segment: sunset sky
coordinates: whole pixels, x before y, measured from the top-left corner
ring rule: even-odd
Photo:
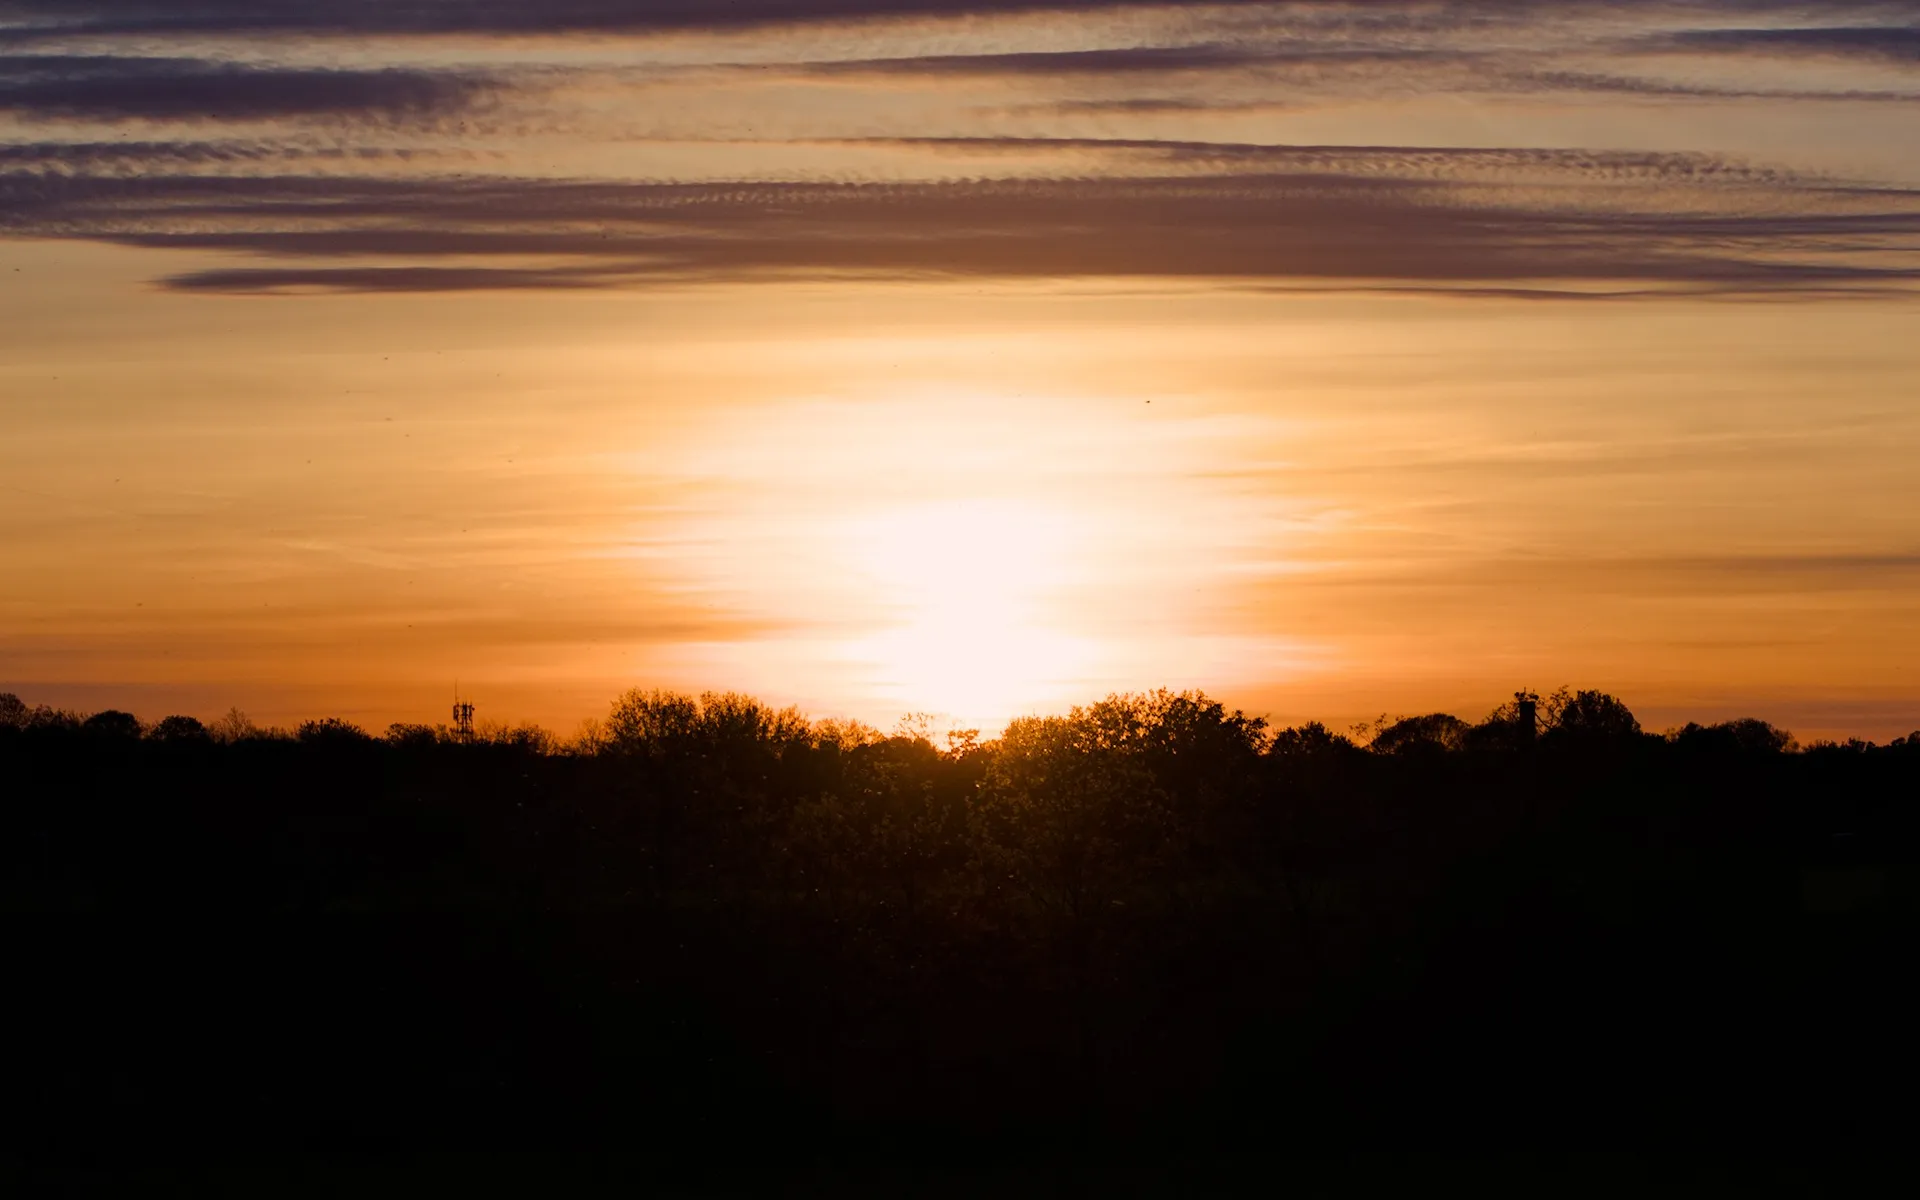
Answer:
[[[1622,696],[1649,727],[1756,714],[1808,736],[1885,738],[1920,727],[1920,4],[1669,0],[1051,5],[1013,0],[0,0],[0,687],[31,702],[213,717],[236,704],[261,722],[443,720],[456,682],[487,718],[570,730],[626,687],[727,688],[888,727],[908,709],[982,728],[1129,688],[1196,687],[1284,723],[1446,710],[1477,719],[1518,687],[1597,686]]]

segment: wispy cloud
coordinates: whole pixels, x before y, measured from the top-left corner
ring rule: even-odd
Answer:
[[[1076,6],[1059,0],[730,0],[721,4],[706,0],[335,0],[325,5],[299,0],[12,0],[0,5],[0,14],[18,22],[16,33],[175,34],[302,32],[368,34],[525,34],[579,32],[638,32],[897,17],[985,15],[1097,9],[1203,7],[1169,0],[1097,0]],[[1258,0],[1208,0],[1206,7],[1230,7]]]
[[[983,0],[600,0],[337,0],[323,5],[304,0],[5,0],[0,11],[22,33],[168,34],[175,33],[523,34],[553,32],[636,32],[908,17],[973,17],[1045,12],[1073,13],[1141,9],[1205,13],[1244,8],[1260,11],[1268,24],[1295,24],[1309,19],[1323,26],[1386,32],[1485,27],[1568,12],[1651,12],[1722,20],[1773,16],[1804,17],[1809,6],[1790,0],[1425,0],[1290,0]],[[1869,21],[1894,22],[1920,13],[1920,5],[1907,0],[1841,0],[1820,10]]]
[[[1464,57],[1458,53],[1432,50],[1296,45],[1203,43],[1183,45],[1150,45],[1079,50],[958,55],[929,55],[800,63],[791,68],[797,73],[831,75],[894,75],[1055,76],[1165,74],[1259,68],[1297,68],[1320,67],[1369,68],[1440,59],[1455,63]]]
[[[41,174],[72,176],[121,175],[177,170],[182,167],[246,169],[265,164],[312,163],[325,162],[364,168],[369,164],[471,160],[474,154],[456,147],[442,149],[364,144],[329,144],[315,140],[267,139],[68,141],[48,141],[0,144],[0,173],[10,169],[20,173],[8,181],[16,184]]]
[[[384,290],[615,286],[795,278],[1189,278],[1267,284],[1295,281],[1571,288],[1599,284],[1764,289],[1904,284],[1920,278],[1920,195],[1904,190],[1851,188],[1694,156],[1510,150],[1310,147],[1094,142],[1089,146],[1230,167],[1164,176],[875,184],[651,184],[492,179],[170,175],[124,178],[0,175],[0,221],[17,231],[302,261],[184,273],[169,286],[193,291]],[[1524,175],[1532,186],[1485,180]]]
[[[0,143],[0,234],[74,238],[198,252],[166,285],[180,291],[400,291],[661,286],[674,283],[801,278],[1207,279],[1252,286],[1444,287],[1489,294],[1627,295],[1655,289],[1850,291],[1911,284],[1920,258],[1920,204],[1902,176],[1849,183],[1718,154],[1539,148],[1538,129],[1503,147],[1498,126],[1452,125],[1471,145],[1280,145],[1234,138],[1290,109],[1438,95],[1587,104],[1916,100],[1902,89],[1715,70],[1645,78],[1647,52],[1908,54],[1920,3],[1833,4],[1818,29],[1798,7],[1773,0],[1515,0],[1065,5],[1043,0],[461,0],[317,4],[254,0],[0,0],[0,37],[47,50],[0,57],[0,111],[13,116],[14,140]],[[650,33],[820,22],[805,38],[654,39]],[[589,54],[516,35],[590,31],[634,36]],[[496,175],[459,175],[447,155],[497,154]],[[894,17],[981,19],[857,26],[845,22]],[[355,35],[317,50],[310,35]]]
[[[118,56],[0,55],[0,110],[30,117],[123,121],[258,121],[311,116],[375,116],[393,119],[438,118],[465,110],[494,93],[500,85],[488,77],[458,72],[437,72],[391,68],[371,70],[258,67],[204,59]]]
[[[1369,92],[1522,95],[1610,95],[1662,99],[1913,102],[1920,93],[1888,87],[1791,87],[1645,75],[1632,70],[1647,53],[1704,57],[1788,53],[1920,62],[1920,28],[1864,28],[1856,29],[1690,29],[1627,41],[1620,70],[1594,69],[1592,49],[1579,38],[1542,37],[1532,46],[1475,44],[1472,40],[1435,36],[1422,43],[1407,40],[1403,30],[1377,41],[1349,36],[1315,38],[1297,32],[1238,40],[1092,47],[1083,49],[891,56],[760,64],[741,68],[763,77],[932,81],[947,79],[1046,81],[1068,86],[1091,83],[1122,90],[1147,82],[1168,88],[1210,83],[1221,89],[1211,99],[1087,95],[1018,107],[1027,112],[1109,112],[1226,111],[1306,102],[1318,94],[1351,97]],[[1249,86],[1261,89],[1262,97],[1249,102],[1243,91]]]
[[[1643,46],[1695,54],[1734,55],[1766,54],[1874,60],[1900,64],[1920,64],[1920,25],[1865,25],[1762,28],[1715,28],[1684,30],[1647,39]]]

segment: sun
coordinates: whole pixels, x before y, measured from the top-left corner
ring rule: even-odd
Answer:
[[[967,499],[916,505],[850,521],[843,534],[856,577],[884,615],[881,628],[847,643],[848,656],[870,674],[876,690],[905,709],[940,712],[963,724],[990,725],[1068,693],[1089,659],[1087,642],[1063,630],[1062,593],[1072,581],[1077,531],[1069,514],[1036,503],[994,499]]]

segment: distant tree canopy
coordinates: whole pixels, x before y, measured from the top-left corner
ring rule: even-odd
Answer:
[[[1543,724],[1548,736],[1591,743],[1598,742],[1627,743],[1642,734],[1640,724],[1626,705],[1613,696],[1594,690],[1569,691],[1562,688],[1546,698],[1542,706]]]
[[[1704,726],[1692,722],[1672,734],[1672,740],[1683,748],[1701,750],[1736,750],[1750,754],[1778,754],[1788,752],[1796,748],[1795,740],[1790,733],[1759,719],[1741,719]]]
[[[609,749],[620,754],[658,756],[694,750],[711,754],[753,745],[788,745],[808,740],[813,727],[796,709],[774,710],[754,699],[737,693],[704,693],[698,698],[669,692],[632,690],[616,699],[603,729]]]
[[[143,728],[138,718],[129,713],[111,710],[94,713],[83,721],[82,728],[90,734],[106,738],[123,739],[136,739],[142,736]]]
[[[164,742],[201,742],[210,741],[212,735],[205,725],[193,716],[173,715],[164,718],[153,725],[147,735],[154,740]]]
[[[373,739],[365,730],[350,722],[337,718],[326,718],[303,722],[297,730],[296,737],[301,743],[310,745],[321,744],[354,745],[370,743]]]
[[[1455,751],[1465,748],[1472,727],[1459,718],[1447,713],[1435,713],[1422,716],[1403,718],[1380,731],[1369,744],[1369,748],[1379,753],[1400,754],[1425,750],[1440,751]]]
[[[1025,752],[1022,747],[1042,743],[1077,754],[1114,753],[1150,757],[1164,765],[1182,754],[1188,764],[1249,756],[1324,757],[1360,750],[1388,756],[1513,750],[1532,743],[1624,747],[1648,738],[1695,751],[1737,750],[1749,754],[1784,754],[1802,749],[1791,733],[1756,717],[1685,726],[1661,735],[1647,735],[1628,706],[1607,692],[1561,688],[1545,697],[1521,691],[1477,724],[1443,712],[1381,720],[1368,728],[1362,745],[1315,722],[1275,731],[1264,722],[1197,693],[1154,692],[1114,696],[1061,716],[1017,719],[997,740],[982,743],[976,729],[948,733],[949,749]],[[650,758],[717,757],[752,746],[780,754],[800,746],[850,751],[891,739],[859,721],[810,720],[794,708],[777,709],[737,692],[709,692],[695,696],[668,691],[635,689],[618,696],[604,720],[589,722],[569,740],[532,725],[482,727],[479,742],[546,754]],[[331,717],[305,721],[292,731],[261,728],[236,708],[209,724],[191,716],[172,714],[146,726],[133,714],[112,709],[90,714],[27,704],[14,693],[0,693],[0,730],[84,730],[107,739],[183,742],[292,739],[307,744],[355,745],[381,741],[393,747],[418,749],[457,740],[448,726],[395,722],[378,738],[347,719]],[[924,717],[904,721],[895,739],[931,743],[933,725]]]

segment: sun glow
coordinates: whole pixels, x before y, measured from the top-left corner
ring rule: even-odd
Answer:
[[[1092,659],[1090,645],[1056,626],[1058,594],[1072,582],[1076,531],[1069,515],[1036,504],[994,499],[969,499],[926,504],[850,521],[841,535],[854,571],[889,619],[878,631],[846,643],[846,656],[870,671],[878,688],[906,708],[934,699],[959,723],[996,724],[1023,708],[1044,704],[1067,692]]]
[[[975,728],[992,737],[1014,716],[1062,710],[1108,692],[1162,686],[1222,688],[1297,677],[1312,656],[1300,639],[1248,633],[1236,619],[1235,602],[1284,563],[1314,518],[1270,497],[1249,496],[1241,474],[1217,469],[1240,454],[1269,459],[1288,428],[1182,409],[1178,396],[1019,395],[985,388],[893,386],[874,396],[718,407],[678,435],[655,440],[623,469],[674,484],[647,516],[646,531],[622,548],[638,585],[674,599],[686,612],[715,614],[715,636],[633,648],[631,671],[663,686],[730,688],[887,727],[907,711],[930,714],[934,727]]]

